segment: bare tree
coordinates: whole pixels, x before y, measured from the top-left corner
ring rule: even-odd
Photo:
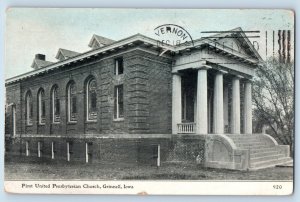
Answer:
[[[274,58],[270,58],[262,65],[257,68],[256,75],[254,79],[253,86],[253,99],[255,107],[254,112],[254,116],[257,122],[267,124],[270,129],[271,135],[281,143],[291,145],[291,149],[293,152],[294,134],[294,62],[284,63],[280,62]]]

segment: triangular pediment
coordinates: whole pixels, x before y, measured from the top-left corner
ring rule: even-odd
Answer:
[[[207,44],[208,43],[212,45],[217,45],[222,48],[223,46],[224,51],[231,52],[229,51],[235,52],[239,52],[240,54],[245,56],[245,58],[258,60],[262,60],[262,59],[258,52],[255,48],[254,44],[250,41],[243,30],[239,27],[232,30],[226,31],[221,31],[220,33],[206,37],[204,37],[204,41],[205,39]]]
[[[236,36],[232,36],[228,35],[223,38],[221,38],[215,41],[222,47],[226,47],[240,53],[246,57],[252,59],[259,59],[255,53],[253,51],[247,42],[243,38],[243,37]],[[251,46],[253,46],[252,43]]]

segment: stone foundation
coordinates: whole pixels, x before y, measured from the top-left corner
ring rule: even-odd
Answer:
[[[278,145],[276,141],[268,135],[263,134],[249,135],[221,135],[217,134],[199,135],[179,135],[157,134],[120,134],[108,135],[92,134],[94,135],[70,136],[45,136],[29,135],[17,136],[14,138],[5,138],[6,158],[12,158],[17,155],[26,158],[31,158],[41,160],[47,160],[71,162],[94,163],[126,164],[135,165],[163,166],[164,163],[184,163],[197,164],[204,167],[240,170],[258,169],[269,166],[274,166],[283,162],[290,161],[289,154],[289,146],[283,145]]]

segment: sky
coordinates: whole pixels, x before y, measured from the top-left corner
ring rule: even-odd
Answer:
[[[82,53],[89,50],[88,44],[93,34],[99,35],[116,40],[122,39],[138,33],[154,38],[156,37],[154,29],[158,26],[164,24],[175,24],[180,26],[187,30],[194,40],[204,36],[209,36],[202,31],[225,31],[240,27],[245,31],[260,30],[259,38],[250,38],[250,41],[256,40],[259,45],[258,51],[264,60],[266,57],[265,49],[267,44],[268,51],[267,56],[272,53],[272,35],[273,29],[277,34],[277,30],[292,30],[292,37],[293,39],[294,21],[294,14],[291,10],[238,9],[232,10],[210,9],[205,10],[189,9],[182,10],[170,9],[122,9],[72,8],[11,8],[6,11],[5,50],[5,78],[7,79],[32,70],[31,65],[35,54],[40,53],[46,55],[46,60],[56,62],[55,57],[59,48],[67,49]],[[266,30],[268,39],[266,44]],[[254,34],[249,32],[248,36]]]

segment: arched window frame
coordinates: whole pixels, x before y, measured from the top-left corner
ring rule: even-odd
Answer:
[[[76,89],[76,85],[74,81],[71,81],[68,86],[67,89],[67,102],[68,118],[68,122],[71,123],[76,123],[77,121],[77,100]]]
[[[33,125],[32,119],[33,115],[33,110],[32,95],[30,91],[29,90],[26,94],[25,101],[26,99],[26,125],[29,126]]]
[[[52,119],[52,123],[60,123],[60,102],[59,93],[59,89],[57,85],[56,85],[52,88],[51,95],[51,107],[52,111],[51,109]]]
[[[89,121],[93,122],[97,121],[97,83],[95,78],[93,77],[90,77],[86,83],[86,120]]]
[[[38,111],[37,109],[38,113],[38,121],[39,125],[45,125],[45,118],[46,114],[45,109],[46,105],[45,107],[45,94],[44,89],[40,89],[38,92]]]

